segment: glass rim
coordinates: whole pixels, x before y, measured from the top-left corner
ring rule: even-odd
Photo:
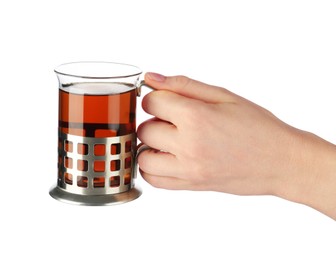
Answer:
[[[70,62],[61,64],[57,66],[54,70],[55,73],[61,75],[79,78],[92,79],[113,79],[133,77],[142,74],[142,70],[138,67],[134,65],[123,63],[114,62],[106,61],[78,61],[74,62]],[[99,66],[102,69],[104,66],[104,74],[98,74],[103,72],[103,71],[96,72]],[[122,73],[120,69],[125,69]],[[118,68],[119,72],[116,71],[116,68]],[[114,67],[115,71],[112,71]],[[93,75],[96,73],[98,75]],[[87,70],[90,69],[90,72]],[[82,69],[79,68],[82,67]]]

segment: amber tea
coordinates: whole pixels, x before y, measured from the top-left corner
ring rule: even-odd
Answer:
[[[134,133],[136,125],[135,119],[136,101],[136,92],[134,87],[123,84],[119,84],[113,83],[109,84],[109,89],[115,89],[116,93],[100,94],[103,90],[106,84],[102,85],[91,83],[79,83],[59,90],[59,126],[61,131],[68,134],[78,135],[88,137],[108,137],[119,136]],[[76,94],[80,88],[82,92],[87,92],[91,94]]]

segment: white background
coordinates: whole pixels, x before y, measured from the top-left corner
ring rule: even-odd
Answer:
[[[145,71],[154,71],[169,75],[182,74],[209,83],[225,87],[265,107],[289,124],[315,133],[336,144],[335,103],[336,69],[336,8],[333,1],[264,0],[248,1],[182,1],[82,1],[18,1],[13,0],[0,2],[0,88],[1,133],[0,244],[0,259],[307,259],[336,259],[336,222],[310,208],[273,197],[244,197],[208,192],[169,191],[156,189],[147,184],[139,177],[137,181],[145,192],[137,201],[114,207],[84,207],[67,205],[51,199],[47,190],[56,182],[57,148],[57,112],[58,84],[52,69],[61,63],[84,60],[100,60],[122,62],[137,65]],[[138,106],[138,123],[148,118]]]

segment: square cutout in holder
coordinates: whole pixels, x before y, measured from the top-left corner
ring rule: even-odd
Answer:
[[[65,140],[65,147],[64,147],[66,152],[71,152],[72,154],[73,150],[73,143],[71,141]]]
[[[124,176],[124,185],[126,185],[130,184],[131,180],[131,173],[126,173]]]
[[[125,157],[125,169],[127,169],[131,168],[131,165],[132,161],[131,157],[127,157],[126,159]]]
[[[119,171],[120,169],[120,160],[112,160],[110,163],[110,171]]]
[[[97,156],[104,156],[105,154],[105,144],[95,144],[94,147],[94,155]]]
[[[125,150],[126,154],[127,152],[131,152],[132,146],[132,141],[126,141],[125,144]]]
[[[64,182],[71,185],[73,184],[73,178],[72,174],[70,174],[66,172],[65,174],[64,172]]]
[[[120,176],[114,176],[110,177],[110,187],[119,187],[120,185]]]
[[[88,178],[84,176],[77,176],[77,186],[80,187],[87,188],[88,186]]]
[[[105,178],[103,177],[95,177],[93,180],[93,187],[96,188],[104,188],[105,186]]]
[[[78,143],[77,146],[77,153],[83,155],[87,155],[88,153],[88,145],[83,143]]]
[[[98,161],[94,161],[94,171],[97,172],[104,172],[105,170],[105,161],[104,161],[96,160]]]
[[[77,170],[80,171],[88,171],[88,161],[86,160],[82,160],[78,159],[77,162]]]
[[[65,156],[64,165],[65,167],[69,169],[72,169],[73,167],[73,162],[72,158],[66,157]]]
[[[111,144],[111,155],[115,155],[120,154],[121,150],[121,146],[120,143],[115,143],[117,144]]]

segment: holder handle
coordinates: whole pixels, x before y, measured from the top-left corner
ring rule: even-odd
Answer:
[[[140,97],[141,95],[141,90],[142,86],[144,86],[152,90],[153,90],[155,89],[150,86],[146,84],[144,80],[141,80],[136,88],[137,90],[137,96]]]

